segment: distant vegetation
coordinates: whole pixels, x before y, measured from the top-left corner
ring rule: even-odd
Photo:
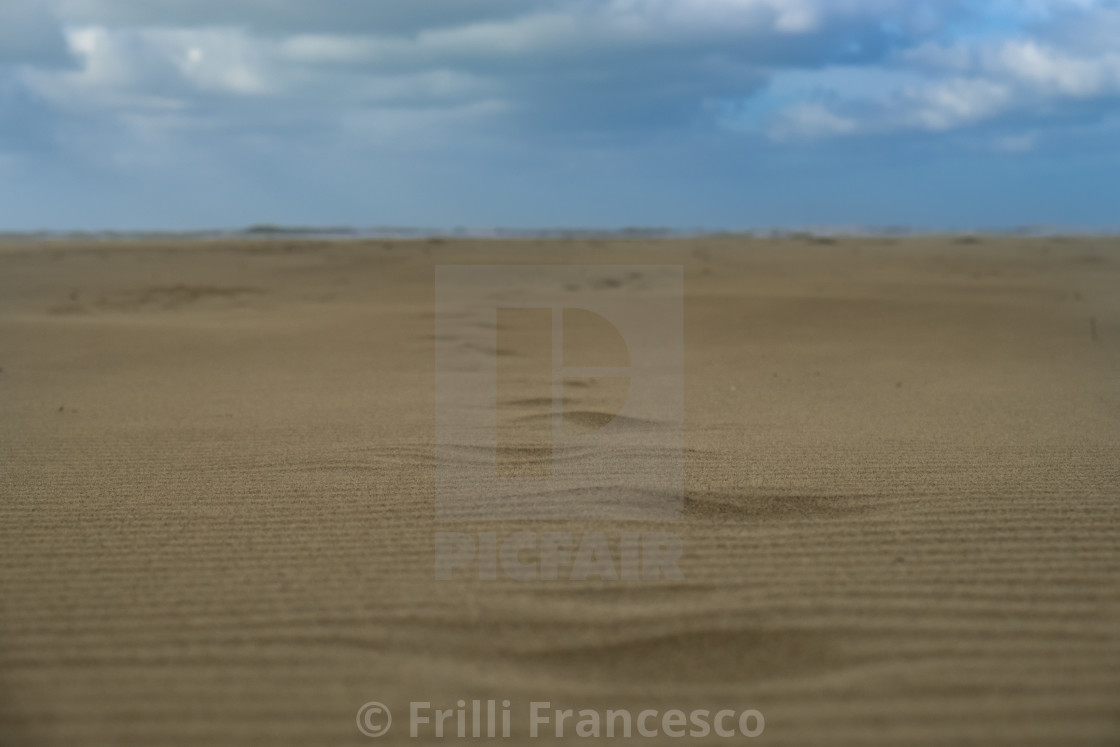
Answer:
[[[348,226],[289,226],[265,223],[251,225],[240,229],[123,231],[113,230],[91,231],[23,231],[0,232],[0,240],[57,239],[99,240],[270,238],[381,238],[404,239],[492,238],[629,239],[682,238],[704,236],[744,236],[766,238],[785,238],[819,244],[829,244],[842,237],[873,237],[940,236],[948,237],[962,244],[977,243],[984,237],[1015,236],[1019,237],[1098,236],[1116,236],[1120,231],[1095,230],[1050,226],[1029,226],[995,230],[954,229],[936,230],[913,229],[899,226],[744,229],[639,227],[603,228],[556,227],[548,228],[432,228],[401,226],[352,227]]]

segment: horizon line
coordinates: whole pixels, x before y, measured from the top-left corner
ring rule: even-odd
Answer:
[[[326,239],[472,239],[592,238],[617,239],[688,238],[730,236],[757,238],[847,238],[958,237],[977,236],[1010,238],[1019,237],[1120,237],[1120,227],[1108,229],[1046,224],[1011,226],[1000,228],[951,227],[937,229],[894,225],[876,226],[816,226],[798,227],[780,226],[760,228],[622,226],[607,228],[557,226],[540,228],[504,227],[433,227],[384,225],[367,227],[282,225],[266,223],[236,228],[181,229],[68,229],[0,230],[0,241],[17,240],[130,240],[159,238],[170,239],[259,239],[282,238]]]

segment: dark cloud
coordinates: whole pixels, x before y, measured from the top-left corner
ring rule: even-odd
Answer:
[[[320,2],[305,0],[52,0],[60,14],[69,22],[79,24],[132,25],[193,27],[214,26],[238,26],[269,34],[338,32],[348,33],[408,34],[424,29],[452,26],[524,12],[541,3],[535,0],[327,0]]]
[[[9,79],[0,79],[0,153],[11,153],[32,154],[49,152],[54,149],[56,141],[55,129],[59,121],[57,114],[37,96],[15,80]]]
[[[44,4],[35,0],[3,0],[0,4],[0,64],[24,64],[45,67],[58,67],[70,65],[73,61],[67,46],[58,20]]]

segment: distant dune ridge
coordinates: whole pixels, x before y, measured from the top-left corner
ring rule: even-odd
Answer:
[[[1120,734],[1120,240],[1104,237],[722,236],[537,239],[337,239],[290,235],[265,238],[3,241],[0,252],[0,744],[364,744],[354,714],[368,700],[393,708],[395,729],[378,744],[406,744],[408,701],[541,700],[566,708],[757,709],[767,718],[761,745],[1114,745]],[[435,520],[434,267],[463,264],[683,265],[685,274],[685,494],[681,521],[444,522]],[[683,581],[484,581],[471,569],[444,583],[433,577],[436,532],[507,535],[522,530],[604,534],[616,554],[624,531],[672,532],[681,538]],[[518,439],[552,420],[548,396],[514,387],[504,400],[501,463],[511,474],[538,473],[550,450]],[[607,425],[618,392],[589,378],[562,387],[573,429]],[[640,279],[612,276],[596,292],[626,294]],[[466,466],[487,457],[465,446],[453,455]],[[617,426],[639,439],[646,424],[636,419]],[[525,742],[525,718],[514,718],[514,737]]]

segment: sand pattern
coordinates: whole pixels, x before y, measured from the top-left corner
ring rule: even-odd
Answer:
[[[408,701],[508,698],[581,708],[756,708],[766,715],[765,745],[1115,745],[1120,735],[1120,242],[1102,239],[755,239],[711,237],[668,241],[270,241],[0,244],[0,745],[361,744],[354,713],[372,699],[406,711]],[[680,522],[438,522],[434,513],[433,275],[436,264],[609,264],[685,266],[685,499]],[[675,532],[683,539],[682,580],[549,582],[433,580],[435,533],[527,531],[605,532],[614,550],[621,530]],[[563,388],[564,405],[574,427],[599,428],[612,421],[606,386],[578,379]],[[555,419],[547,396],[526,389],[502,400],[514,435]],[[499,459],[531,472],[550,458],[578,463],[588,454],[506,443]],[[579,286],[605,293],[640,292],[648,277],[592,274]],[[446,456],[468,467],[493,457],[466,443]],[[617,422],[639,445],[647,422]],[[380,744],[424,744],[395,729]],[[481,346],[478,361],[520,354]],[[651,498],[640,486],[620,504]]]

